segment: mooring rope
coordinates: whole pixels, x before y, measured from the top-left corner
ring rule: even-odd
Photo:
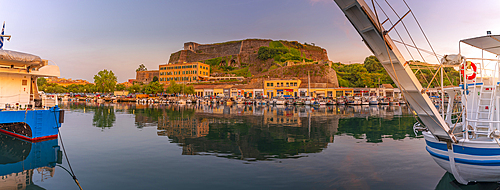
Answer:
[[[59,123],[57,119],[56,115],[54,112],[54,116],[57,127],[59,137],[61,142],[61,146],[67,162],[71,172],[70,174],[75,182],[81,190],[83,190],[77,179],[76,175],[75,175],[67,155],[63,141],[61,132],[60,131],[60,127],[58,123]],[[55,113],[55,108],[54,111]]]

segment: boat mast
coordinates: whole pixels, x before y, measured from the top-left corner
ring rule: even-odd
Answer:
[[[385,30],[383,26],[378,21],[377,17],[364,0],[335,0],[336,3],[360,35],[364,42],[378,59],[391,78],[401,90],[408,102],[419,117],[421,121],[429,130],[432,134],[440,139],[457,142],[456,138],[452,133],[448,125],[428,96],[408,64],[405,60],[388,34],[401,20],[412,11],[410,10],[393,25],[389,30]]]

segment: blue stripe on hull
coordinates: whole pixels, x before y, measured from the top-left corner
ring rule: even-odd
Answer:
[[[58,134],[57,128],[60,127],[59,118],[59,114],[60,109],[56,106],[47,110],[9,111],[0,111],[0,123],[9,123],[24,122],[28,124],[31,128],[32,134],[32,139],[45,137]]]
[[[498,148],[481,148],[469,147],[457,145],[453,144],[453,151],[456,153],[469,155],[478,156],[500,156],[500,147]],[[433,142],[426,140],[426,144],[430,147],[440,150],[445,151],[449,151],[447,150],[447,146],[446,144]]]
[[[454,158],[455,162],[458,163],[471,165],[488,166],[500,166],[500,160],[472,160],[460,158]],[[444,160],[449,161],[449,156],[436,153],[437,152],[434,152],[427,147],[426,148],[426,149],[433,157]]]

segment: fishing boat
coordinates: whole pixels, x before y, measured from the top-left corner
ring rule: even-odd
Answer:
[[[370,104],[369,97],[363,97],[362,99],[362,103],[360,104],[365,105],[369,105]]]
[[[20,52],[1,49],[4,37],[11,37],[3,34],[0,37],[0,132],[29,141],[36,141],[48,139],[57,138],[58,134],[58,129],[63,121],[64,111],[59,108],[57,104],[57,96],[53,95],[48,95],[38,91],[37,78],[42,77],[59,77],[60,74],[59,67],[55,65],[49,65],[47,60],[42,59],[38,56]]]
[[[281,97],[275,100],[275,104],[280,105],[285,105],[285,100],[286,102],[285,98]]]
[[[425,148],[437,164],[452,175],[460,184],[467,184],[471,182],[500,182],[500,110],[499,75],[500,35],[490,35],[459,40],[459,53],[454,55],[445,55],[440,58],[433,51],[429,51],[438,58],[439,66],[436,72],[441,72],[441,85],[439,89],[440,97],[450,97],[448,103],[439,102],[439,106],[434,105],[426,92],[429,87],[422,87],[409,65],[395,44],[395,40],[389,36],[394,30],[395,26],[404,22],[405,15],[413,15],[412,10],[407,6],[408,10],[403,17],[397,16],[397,20],[386,19],[383,15],[392,11],[383,11],[382,7],[371,2],[371,7],[362,0],[334,0],[360,35],[365,43],[377,58],[401,91],[405,98],[405,102],[409,104],[420,120],[414,125],[414,129],[422,132],[426,142]],[[457,67],[461,72],[459,80],[461,84],[457,86],[444,88],[443,80],[444,67]],[[483,56],[479,58],[469,58],[461,54],[462,43],[481,50]],[[492,55],[493,59],[484,58],[484,53]],[[405,47],[410,47],[399,40]],[[414,48],[417,52],[421,48]]]
[[[326,105],[335,105],[336,103],[336,99],[335,99],[332,97],[328,97],[327,100]]]
[[[377,97],[374,96],[370,98],[369,105],[378,105],[379,103],[379,102]]]

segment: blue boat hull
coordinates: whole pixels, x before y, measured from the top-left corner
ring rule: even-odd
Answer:
[[[33,141],[37,141],[47,139],[57,138],[58,132],[58,127],[60,127],[60,122],[61,110],[56,106],[46,110],[32,110],[10,111],[0,111],[0,132],[26,140]]]

